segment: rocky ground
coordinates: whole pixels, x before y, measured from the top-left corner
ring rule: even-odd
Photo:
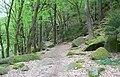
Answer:
[[[43,58],[42,60],[38,60],[27,62],[22,62],[29,67],[29,70],[27,71],[15,70],[11,69],[8,74],[0,76],[1,77],[88,77],[88,71],[87,71],[89,67],[94,65],[97,66],[98,66],[98,64],[91,60],[90,60],[88,55],[91,54],[90,50],[89,52],[85,52],[87,55],[78,55],[71,57],[66,56],[66,54],[70,51],[80,52],[82,49],[84,45],[83,46],[82,45],[80,49],[76,50],[70,50],[71,46],[71,44],[69,43],[65,44],[62,44],[50,49],[50,51],[48,51],[44,54],[42,54]],[[120,68],[118,67],[113,67],[108,65],[106,66],[105,67],[105,71],[101,72],[100,77],[120,77]],[[66,68],[69,64],[78,60],[80,59],[84,59],[85,61],[83,64],[82,62],[83,68],[75,70],[76,69],[68,70],[67,72]],[[12,66],[9,67],[12,68]],[[40,54],[39,52],[38,54]]]

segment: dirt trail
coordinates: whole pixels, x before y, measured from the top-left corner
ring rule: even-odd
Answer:
[[[100,65],[94,62],[95,61],[90,60],[90,57],[88,55],[89,55],[93,52],[88,51],[90,52],[85,52],[87,55],[76,55],[70,58],[65,55],[70,51],[76,52],[80,52],[82,49],[84,45],[82,46],[80,46],[80,48],[76,50],[70,50],[71,46],[71,44],[69,43],[67,44],[62,44],[50,49],[50,51],[46,51],[46,53],[41,55],[43,56],[43,59],[42,60],[38,60],[27,62],[25,62],[23,63],[29,67],[29,70],[27,71],[15,70],[11,69],[8,74],[1,76],[0,77],[88,77],[88,71],[87,71],[90,66],[97,66]],[[100,77],[120,77],[120,68],[112,68],[111,66],[107,65],[105,67],[106,70],[100,74]],[[65,69],[69,64],[74,62],[78,60],[82,59],[86,62],[82,63],[83,67],[83,68],[75,70],[71,70],[67,71]],[[39,52],[38,54],[40,54]]]
[[[63,65],[65,62],[63,61],[67,58],[66,55],[67,53],[70,48],[70,44],[62,44],[60,45],[50,49],[52,51],[49,51],[44,54],[43,55],[43,59],[41,60],[39,60],[27,62],[24,64],[28,65],[29,69],[29,71],[23,72],[19,70],[11,70],[8,74],[1,76],[4,77],[60,77],[60,73],[62,73],[65,71],[62,71],[64,67]],[[63,77],[62,75],[61,77]]]

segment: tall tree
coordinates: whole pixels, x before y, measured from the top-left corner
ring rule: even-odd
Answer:
[[[7,24],[5,25],[6,27],[6,34],[7,44],[6,53],[6,57],[9,57],[9,52],[10,44],[9,31],[9,26],[11,17],[12,5],[13,7],[14,0],[12,0],[11,4],[8,15]]]
[[[102,4],[102,0],[99,0],[99,20],[102,20],[103,16],[103,11]]]
[[[93,39],[94,37],[92,29],[92,25],[90,15],[89,2],[89,0],[85,0],[85,8],[86,18],[87,30],[88,28],[89,39]]]
[[[4,51],[3,43],[2,38],[1,27],[0,25],[0,43],[2,51],[1,50],[2,58],[5,58]]]
[[[54,45],[58,44],[57,43],[57,40],[56,42],[57,38],[57,32],[56,21],[57,9],[57,7],[56,0],[55,0],[54,7],[54,28],[53,26],[54,34]]]
[[[18,15],[18,19],[16,25],[17,23],[16,28],[16,32],[15,39],[14,50],[14,54],[17,55],[18,47],[19,49],[18,42],[18,35],[20,35],[20,31],[19,33],[21,25],[20,20],[21,22],[21,19],[22,9],[24,4],[24,0],[21,0],[20,2],[21,4],[19,8]]]
[[[36,5],[34,12],[34,17],[33,15],[31,27],[29,32],[27,44],[27,52],[30,53],[32,52],[30,52],[31,48],[31,45],[35,43],[34,42],[35,37],[33,36],[35,36],[36,28],[36,21],[37,17],[40,4],[40,0],[37,0]],[[36,49],[36,46],[34,44],[34,49]]]

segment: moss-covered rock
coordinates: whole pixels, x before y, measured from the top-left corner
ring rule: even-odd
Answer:
[[[82,52],[69,52],[68,51],[67,56],[78,55],[86,55],[86,53]]]
[[[85,38],[81,37],[78,37],[78,38],[72,41],[72,47],[77,47],[81,45],[83,43],[85,43]]]
[[[21,64],[15,64],[13,65],[13,69],[17,69],[21,68],[25,66],[22,62]]]
[[[100,72],[104,71],[106,69],[102,66],[96,67],[95,66],[91,66],[88,70],[88,73],[89,77],[99,77]]]
[[[94,60],[99,60],[107,58],[110,58],[112,56],[110,54],[105,48],[101,47],[99,48],[94,52],[90,55],[91,59]]]
[[[25,54],[23,55],[18,56],[14,56],[7,58],[6,58],[0,61],[0,64],[13,64],[19,62],[27,62],[33,60],[40,60],[42,58],[38,55],[34,54]]]
[[[71,50],[75,50],[79,49],[79,47],[72,47]]]
[[[113,52],[120,52],[120,43],[119,39],[116,39],[118,38],[114,35],[110,36],[109,36],[105,44],[105,47],[108,51]]]
[[[98,36],[97,38],[90,40],[89,40],[85,43],[89,44],[84,48],[84,51],[91,51],[95,50],[100,47],[104,47],[105,41],[106,39],[102,36]]]
[[[0,75],[3,75],[8,73],[9,69],[5,67],[0,67]]]

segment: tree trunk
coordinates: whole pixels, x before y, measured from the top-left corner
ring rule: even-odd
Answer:
[[[99,20],[102,20],[103,16],[103,12],[102,5],[102,0],[99,0]]]
[[[92,27],[90,15],[89,4],[89,0],[85,0],[85,8],[86,18],[87,30],[88,28],[89,39],[93,39],[94,37],[92,29]]]
[[[40,27],[39,40],[39,46],[41,52],[42,49],[42,16],[40,16]]]
[[[96,0],[94,0],[94,12],[95,10],[94,15],[94,20],[96,23],[97,17],[97,6],[96,8],[97,3]]]
[[[54,45],[58,44],[57,43],[56,39],[57,40],[56,36],[57,38],[57,32],[56,28],[57,30],[56,25],[56,18],[57,6],[55,1],[54,8],[54,25],[53,29],[54,31]]]
[[[32,52],[30,51],[31,49],[31,45],[32,45],[34,41],[34,37],[36,30],[36,21],[39,8],[40,2],[40,0],[37,0],[36,5],[35,12],[34,10],[34,15],[32,21],[31,27],[29,32],[27,44],[27,52],[30,53]]]
[[[2,52],[1,50],[2,58],[5,58],[4,53],[4,49],[3,45],[1,32],[0,33],[0,41]],[[1,30],[0,29],[0,31],[1,31]]]
[[[16,29],[15,41],[14,48],[15,46],[14,51],[14,55],[17,55],[18,47],[19,47],[18,44],[18,35],[21,33],[19,31],[21,26],[20,22],[21,20],[22,8],[23,8],[24,0],[21,0],[21,3],[18,14],[18,18],[17,22]]]
[[[9,10],[7,23],[6,26],[6,34],[7,44],[6,53],[6,57],[9,57],[9,50],[10,44],[9,31],[9,27],[11,15],[12,8],[14,1],[15,0],[12,0],[11,5]]]

